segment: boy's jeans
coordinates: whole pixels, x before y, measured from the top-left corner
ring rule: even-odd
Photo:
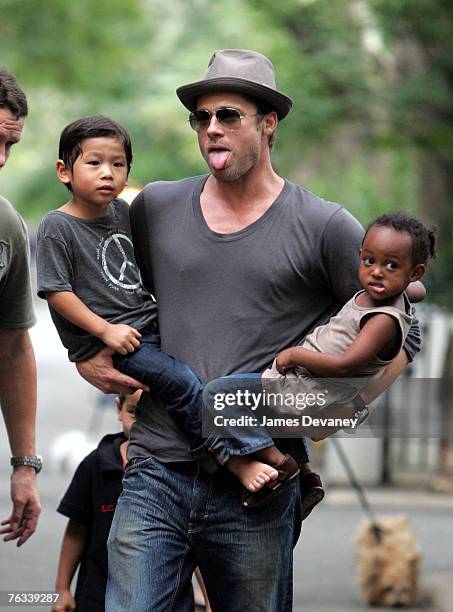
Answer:
[[[249,454],[272,445],[273,441],[266,433],[264,429],[259,427],[223,428],[228,437],[224,438],[212,432],[206,441],[202,436],[202,412],[204,403],[206,415],[208,422],[215,413],[214,400],[216,394],[245,389],[257,392],[261,391],[261,374],[243,374],[217,379],[207,384],[205,390],[197,375],[184,363],[168,355],[160,350],[160,337],[153,328],[142,330],[142,336],[139,347],[132,353],[125,355],[114,354],[113,359],[115,367],[124,373],[148,385],[152,393],[158,396],[164,403],[170,415],[189,439],[194,457],[209,470],[213,463],[202,460],[208,448],[214,450],[223,464],[230,456]],[[222,412],[231,417],[253,414],[244,406],[229,406]]]
[[[300,531],[299,480],[294,478],[266,507],[252,510],[243,508],[240,502],[240,484],[234,476],[223,471],[212,477],[200,472],[194,463],[162,463],[151,457],[134,461],[126,468],[122,493],[116,509],[108,543],[109,571],[105,608],[110,612],[170,612],[188,612],[194,609],[190,583],[193,570],[198,565],[205,581],[212,607],[217,612],[289,612],[292,608],[292,550]]]
[[[155,326],[151,326],[141,331],[142,335],[139,345],[135,351],[126,355],[114,354],[113,361],[115,368],[149,386],[151,393],[162,399],[171,415],[192,443],[200,439],[201,431],[201,401],[203,386],[197,375],[184,363],[161,351],[160,346],[160,335],[154,331]]]
[[[251,408],[238,402],[234,403],[223,401],[227,396],[238,398],[246,393],[260,397],[262,393],[261,374],[255,373],[244,373],[231,375],[213,380],[206,385],[203,391],[203,411],[204,427],[207,437],[197,449],[192,446],[191,452],[194,458],[203,466],[203,456],[208,449],[215,452],[218,461],[223,464],[232,456],[241,456],[250,454],[273,445],[273,441],[264,428],[258,425],[250,426],[246,420],[243,426],[230,425],[231,421],[235,422],[242,417],[249,419],[255,415]],[[215,417],[219,417],[223,420],[221,426],[213,427]],[[220,400],[222,407],[221,411],[216,406]]]

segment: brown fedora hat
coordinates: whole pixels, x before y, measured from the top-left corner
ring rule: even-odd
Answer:
[[[202,80],[179,87],[175,92],[185,107],[192,111],[196,109],[198,97],[205,94],[228,91],[249,95],[265,102],[275,110],[280,121],[288,114],[293,104],[293,100],[276,89],[275,74],[273,65],[267,57],[255,51],[239,49],[225,49],[214,52],[209,62],[207,70]]]

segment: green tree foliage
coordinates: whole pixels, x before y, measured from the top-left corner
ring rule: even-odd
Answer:
[[[58,136],[65,124],[79,116],[91,114],[108,114],[124,116],[135,87],[140,78],[135,61],[142,51],[143,45],[153,30],[151,22],[143,27],[141,3],[137,0],[112,0],[93,3],[85,0],[72,3],[61,0],[49,0],[44,3],[37,3],[30,0],[0,0],[0,62],[16,74],[29,99],[29,113],[21,145],[14,148],[7,171],[2,174],[2,193],[12,198],[16,206],[32,221],[37,222],[44,212],[62,203],[67,196],[66,190],[59,185],[55,177],[54,163],[57,156]]]
[[[389,139],[399,146],[408,144],[416,150],[417,164],[414,179],[418,184],[418,213],[427,220],[434,221],[438,228],[439,242],[439,258],[433,269],[433,291],[446,303],[452,304],[451,286],[453,263],[453,249],[451,245],[451,236],[453,225],[453,135],[453,4],[447,0],[374,0],[373,4],[395,58],[395,69],[387,85],[386,97],[389,109]]]
[[[0,0],[0,62],[16,73],[29,98],[30,111],[21,145],[14,149],[6,171],[1,172],[1,191],[35,224],[48,209],[56,207],[67,198],[67,191],[57,183],[53,170],[60,130],[78,116],[101,113],[122,122],[131,132],[135,156],[129,183],[141,185],[156,179],[175,179],[206,171],[196,144],[196,137],[188,125],[186,112],[175,95],[176,86],[201,78],[213,50],[230,47],[253,48],[269,56],[277,68],[277,86],[296,101],[290,116],[280,124],[273,162],[280,173],[330,199],[341,202],[364,223],[383,211],[400,209],[416,212],[427,220],[435,220],[441,228],[442,251],[431,295],[453,304],[453,300],[444,289],[453,270],[453,250],[448,243],[453,209],[449,204],[453,189],[452,146],[452,5],[446,0],[221,0],[134,0],[62,1]]]
[[[69,2],[62,0],[47,0],[43,3],[37,3],[32,0],[0,0],[0,35],[3,64],[10,66],[28,86],[42,87],[47,85],[63,91],[68,95],[85,95],[101,97],[126,95],[129,78],[125,68],[130,62],[133,53],[139,53],[142,32],[139,27],[141,15],[140,1],[136,0],[114,0],[95,2],[84,0]]]
[[[392,121],[391,127],[394,138],[408,141],[430,152],[435,152],[451,157],[453,149],[453,4],[447,0],[374,0],[373,4],[394,55],[396,64],[393,78],[387,82],[387,94],[390,105]]]

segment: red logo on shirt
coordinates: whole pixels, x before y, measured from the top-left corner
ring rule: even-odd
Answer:
[[[103,513],[110,512],[114,512],[115,508],[115,504],[102,504],[101,507],[101,512]]]

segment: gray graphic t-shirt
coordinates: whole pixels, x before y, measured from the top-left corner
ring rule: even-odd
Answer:
[[[124,323],[141,330],[157,319],[157,307],[150,294],[144,289],[135,259],[130,229],[128,204],[118,198],[110,204],[108,213],[105,217],[93,220],[81,219],[57,210],[49,212],[41,222],[37,236],[37,259],[38,295],[44,299],[46,291],[69,291],[78,296],[85,305],[98,315],[113,324]],[[80,361],[91,357],[104,346],[102,341],[68,321],[49,306],[52,318],[71,361]]]

